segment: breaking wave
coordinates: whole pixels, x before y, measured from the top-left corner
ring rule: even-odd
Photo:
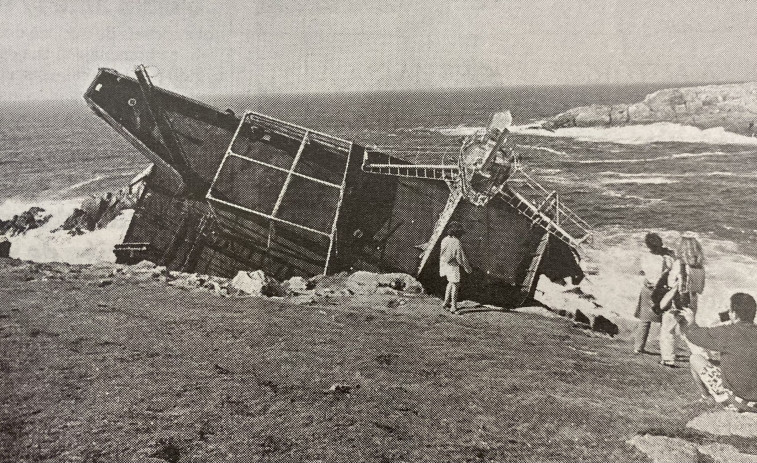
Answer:
[[[39,262],[65,262],[73,264],[89,264],[115,261],[114,246],[123,240],[134,212],[133,210],[125,210],[104,228],[76,236],[73,236],[62,230],[53,232],[56,228],[60,227],[76,208],[80,206],[84,198],[61,200],[30,200],[14,198],[0,203],[0,219],[6,220],[35,206],[45,209],[45,214],[51,214],[52,218],[45,224],[39,228],[31,230],[22,235],[8,237],[12,243],[10,257]]]
[[[621,178],[638,178],[642,179],[659,178],[663,177],[667,179],[674,178],[687,178],[710,177],[757,178],[757,172],[747,172],[741,173],[722,171],[718,171],[703,173],[699,172],[677,173],[627,173],[611,171],[602,171],[598,175]]]
[[[640,184],[661,185],[675,183],[679,181],[668,177],[660,176],[658,177],[630,177],[626,178],[622,177],[618,178],[606,179],[601,180],[601,184]]]
[[[543,129],[533,129],[526,127],[513,127],[514,132],[549,137],[565,137],[588,142],[606,142],[620,144],[630,144],[634,145],[661,142],[697,143],[717,145],[750,145],[757,146],[757,138],[742,135],[727,131],[721,127],[702,129],[692,126],[668,122],[659,122],[651,124],[610,127],[575,127],[558,129],[553,132]]]
[[[102,176],[98,176],[72,185],[62,190],[62,193],[67,192],[73,191],[85,186],[95,183],[109,177]]]
[[[560,156],[569,156],[568,153],[548,147],[543,146],[521,145],[517,145],[520,147],[532,150],[541,151],[547,152],[553,154]]]
[[[446,136],[456,137],[465,136],[470,136],[481,130],[485,130],[485,127],[474,127],[463,125],[453,127],[439,127],[428,129],[428,131],[435,132],[439,133]]]
[[[529,124],[510,127],[512,132],[521,134],[555,138],[572,138],[580,141],[638,145],[662,142],[697,143],[716,145],[746,145],[757,146],[757,138],[726,131],[723,127],[717,127],[706,129],[669,122],[659,122],[649,124],[607,127],[579,127],[561,128],[554,131],[543,129],[539,125]],[[425,130],[439,133],[448,136],[469,136],[486,128],[481,126],[460,125],[453,127],[437,127]]]
[[[618,164],[641,163],[664,160],[670,160],[686,158],[691,158],[717,156],[736,156],[746,154],[742,152],[731,153],[719,151],[708,151],[710,152],[692,153],[681,153],[645,158],[604,159],[587,159],[563,161],[566,162],[584,164]]]
[[[638,276],[638,262],[644,251],[644,236],[648,230],[629,231],[618,227],[607,227],[596,231],[594,238],[594,245],[585,249],[583,254],[589,264],[599,269],[599,274],[587,276],[586,282],[581,284],[585,291],[596,297],[596,301],[609,311],[623,318],[632,319],[641,283]],[[700,299],[700,308],[696,316],[700,323],[709,324],[716,322],[718,312],[722,311],[731,294],[740,290],[757,296],[757,278],[754,269],[757,264],[757,258],[747,255],[735,242],[714,238],[707,235],[700,237],[707,260],[707,280],[705,290]],[[668,247],[675,248],[680,238],[679,231],[658,231]]]

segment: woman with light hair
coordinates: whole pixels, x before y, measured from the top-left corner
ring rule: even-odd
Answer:
[[[683,233],[676,254],[676,259],[673,264],[669,276],[668,283],[670,287],[676,289],[680,297],[677,309],[690,308],[695,314],[698,307],[698,295],[703,292],[705,283],[704,256],[702,246],[695,233],[688,231]],[[662,314],[662,321],[660,339],[661,365],[675,367],[675,337],[678,326],[675,316],[670,310]]]
[[[677,259],[673,266],[671,273],[671,279],[677,283],[679,292],[681,296],[683,307],[691,308],[695,314],[698,307],[698,295],[703,292],[705,283],[705,273],[704,266],[705,260],[702,246],[695,233],[688,231],[683,234],[676,254]]]

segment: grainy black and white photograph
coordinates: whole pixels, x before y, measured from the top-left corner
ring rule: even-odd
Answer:
[[[0,0],[0,463],[436,462],[756,462],[757,453],[757,3],[747,0],[390,0],[383,2],[352,0]]]

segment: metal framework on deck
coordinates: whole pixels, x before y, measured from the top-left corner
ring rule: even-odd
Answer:
[[[347,175],[349,170],[353,143],[330,135],[285,122],[259,113],[248,111],[242,117],[208,191],[206,197],[212,210],[214,203],[222,205],[262,217],[269,220],[268,246],[270,246],[276,223],[282,224],[303,230],[330,239],[323,272],[328,273],[337,233],[337,226],[344,197]],[[213,190],[226,163],[231,156],[271,169],[287,173],[287,175],[270,214],[213,196]],[[294,176],[339,190],[338,202],[331,223],[330,231],[326,232],[295,222],[283,219],[277,216],[292,179]],[[234,152],[233,147],[244,125],[263,129],[267,135],[273,133],[291,139],[300,139],[300,145],[289,168],[280,167]],[[330,150],[342,152],[347,155],[341,183],[337,184],[295,171],[306,148],[309,143],[316,143]]]

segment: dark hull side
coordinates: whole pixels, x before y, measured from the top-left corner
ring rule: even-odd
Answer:
[[[393,177],[367,173],[361,170],[363,147],[354,144],[344,153],[313,142],[304,150],[297,170],[328,182],[339,183],[344,172],[344,197],[316,184],[292,181],[288,191],[278,198],[278,215],[316,230],[330,231],[331,221],[336,216],[332,248],[328,237],[278,222],[272,227],[269,219],[233,206],[237,203],[253,210],[271,208],[285,181],[278,171],[262,169],[257,164],[228,162],[218,170],[240,120],[237,116],[158,88],[148,95],[137,80],[103,68],[84,96],[94,111],[157,165],[149,179],[123,243],[146,243],[139,250],[118,254],[119,261],[149,259],[177,270],[232,277],[238,270],[262,269],[280,279],[349,270],[398,271],[417,275],[422,245],[428,241],[449,196],[449,187],[442,181]],[[463,298],[510,307],[533,295],[536,279],[527,277],[530,266],[551,279],[583,277],[574,251],[565,243],[553,237],[535,262],[545,232],[504,201],[496,197],[484,208],[461,201],[451,218],[467,225],[463,243],[475,271],[463,281]],[[274,134],[265,136],[251,132],[241,134],[243,148],[249,157],[272,164],[291,162],[298,150],[299,140]],[[418,278],[432,292],[442,291],[445,283],[438,275],[438,243]],[[225,200],[219,203],[205,199],[212,183],[214,195]]]

